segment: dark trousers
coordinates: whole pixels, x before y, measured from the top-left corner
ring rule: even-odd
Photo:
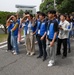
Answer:
[[[58,37],[57,48],[57,55],[61,54],[60,48],[61,50],[61,45],[63,42],[63,56],[67,56],[67,39],[59,39]]]
[[[7,45],[8,50],[12,50],[11,41],[11,32],[8,33]]]
[[[46,38],[45,36],[44,40],[40,40],[41,38],[42,37],[38,35],[37,37],[39,49],[39,53],[41,53],[39,55],[44,57],[45,59],[47,55],[46,48]]]

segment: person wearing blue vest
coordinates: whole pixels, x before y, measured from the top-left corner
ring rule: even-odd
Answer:
[[[47,26],[45,20],[45,14],[41,12],[40,12],[39,16],[40,22],[38,23],[37,30],[37,37],[39,49],[39,54],[37,58],[41,58],[43,55],[43,61],[45,61],[47,56],[46,47],[46,32]]]
[[[32,14],[28,14],[24,16],[27,17],[28,20],[25,20],[25,31],[26,39],[26,43],[27,55],[33,56],[35,53],[35,43],[34,45],[35,39],[34,41],[35,38],[34,37],[36,29],[34,24],[33,15]]]
[[[25,12],[22,19],[21,20],[21,25],[23,30],[24,36],[24,42],[25,40],[24,44],[26,47],[26,37],[25,30],[26,26],[25,23],[28,19],[27,20],[27,16],[24,16],[29,14],[29,12]]]
[[[13,54],[17,55],[19,52],[17,40],[18,34],[18,30],[19,24],[17,20],[17,15],[13,15],[9,17],[11,18],[7,19],[10,21],[12,17],[13,22],[12,25],[12,29],[10,30],[11,32],[11,44],[13,48],[13,52],[12,50]]]
[[[37,11],[37,14],[35,16],[35,24],[37,30],[37,26],[39,21],[39,17],[40,11]],[[37,39],[37,35],[36,34],[36,39],[35,44],[37,44],[38,43]]]
[[[68,53],[72,52],[71,51],[71,45],[70,40],[72,28],[72,24],[70,18],[69,14],[68,16],[67,14],[66,19],[70,24],[70,26],[68,26],[69,31],[68,40],[67,38],[68,49]]]
[[[7,44],[7,48],[6,52],[11,51],[12,51],[13,46],[12,48],[11,44],[11,35],[12,23],[13,21],[12,20],[8,21],[8,18],[12,15],[8,15],[7,18],[6,25],[8,29],[8,35]]]
[[[56,42],[58,30],[58,24],[56,19],[55,18],[56,11],[55,10],[51,10],[49,11],[48,12],[48,16],[49,22],[47,28],[47,38],[49,43],[48,46],[49,53],[48,53],[50,56],[50,60],[48,66],[49,67],[53,66],[55,62],[55,58],[56,54],[55,51],[56,53]]]

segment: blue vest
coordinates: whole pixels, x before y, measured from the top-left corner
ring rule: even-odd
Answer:
[[[8,25],[8,33],[12,31],[10,30],[14,27],[12,27],[12,22],[9,27]]]
[[[55,34],[54,29],[54,22],[57,20],[54,20],[50,23],[49,24],[47,30],[47,35],[48,39],[51,39],[52,40],[54,36],[54,32]],[[56,38],[57,38],[57,37],[56,36]]]
[[[37,36],[38,33],[38,28],[40,24],[40,21],[37,21],[36,33]]]
[[[18,21],[16,22],[14,24],[14,21],[12,25],[14,29],[15,24],[18,23],[18,27],[13,31],[13,35],[16,36],[18,35],[18,31],[19,25]]]
[[[25,29],[24,27],[25,31],[25,35],[27,35],[27,33],[29,21],[28,21],[26,22],[25,23]],[[31,26],[31,29],[34,33],[36,31],[36,27],[35,26]]]
[[[38,26],[38,34],[41,36],[43,36],[47,29],[46,22],[44,20],[41,24],[41,21]]]
[[[54,35],[54,28],[53,30],[54,26],[54,23],[51,23],[47,31],[47,35],[49,39],[53,39]]]

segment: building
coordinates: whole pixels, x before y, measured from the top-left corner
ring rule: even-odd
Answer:
[[[19,5],[14,6],[17,8],[17,12],[19,12],[21,10],[25,12],[28,11],[32,13],[32,14],[36,14],[36,8],[35,7],[37,6],[29,6]]]
[[[41,1],[44,2],[44,0]]]

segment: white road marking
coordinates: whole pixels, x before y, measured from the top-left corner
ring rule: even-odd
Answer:
[[[1,46],[0,45],[0,49],[6,47],[8,45],[6,44]],[[23,41],[25,39],[23,38],[20,40]],[[6,41],[4,42],[3,43],[3,44],[7,42]],[[0,44],[1,44],[1,43],[0,42]]]
[[[0,45],[0,49],[6,47],[8,45],[6,44],[1,46]]]
[[[0,45],[1,45],[8,42],[6,40],[5,42],[1,42]]]

